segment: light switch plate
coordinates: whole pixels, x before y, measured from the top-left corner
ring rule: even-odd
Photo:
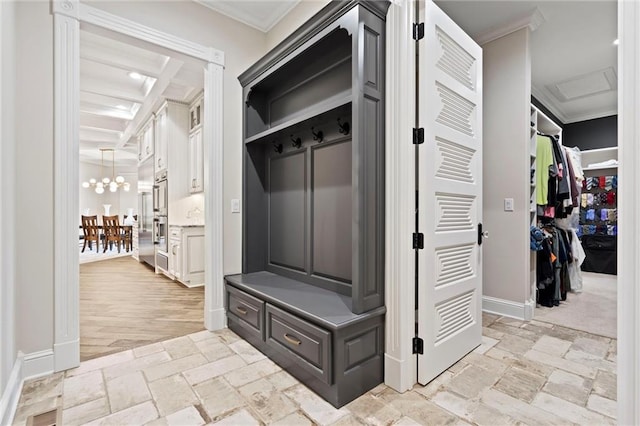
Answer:
[[[514,199],[512,198],[505,198],[504,201],[504,211],[510,212],[514,211]]]
[[[231,202],[231,212],[234,213],[239,213],[240,211],[240,204],[239,199],[232,199]]]

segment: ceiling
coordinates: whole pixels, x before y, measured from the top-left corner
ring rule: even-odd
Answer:
[[[472,37],[481,44],[492,37],[505,34],[517,24],[528,23],[534,30],[531,34],[532,94],[562,121],[568,123],[617,114],[617,47],[612,43],[617,37],[617,4],[615,0],[603,1],[524,1],[485,1],[435,0],[437,4]]]
[[[203,88],[204,76],[202,63],[170,51],[119,35],[93,29],[82,28],[80,34],[80,161],[101,164],[101,148],[111,148],[116,150],[114,156],[117,167],[128,167],[137,165],[137,148],[133,134],[165,98],[184,102],[188,102],[195,98]],[[105,160],[105,166],[110,165],[111,155],[106,155]]]
[[[617,3],[613,0],[604,1],[454,0],[435,0],[443,10],[480,44],[517,28],[528,25],[534,30],[531,36],[532,78],[532,94],[565,123],[617,114],[617,49],[612,43],[617,35]],[[197,96],[203,87],[203,63],[160,47],[90,27],[82,27],[80,40],[80,160],[100,164],[100,148],[116,148],[115,159],[118,166],[133,166],[137,165],[134,133],[160,104],[164,98],[189,102]],[[284,17],[301,0],[249,1],[193,0],[200,4],[260,30],[266,32]],[[132,78],[130,72],[137,72],[141,78]]]
[[[532,94],[565,123],[612,115],[617,113],[617,49],[612,43],[617,37],[617,4],[615,0],[598,1],[590,0],[555,1],[503,0],[493,1],[477,0],[435,0],[437,4],[470,35],[481,44],[497,36],[504,35],[524,24],[536,29],[531,34],[532,80]],[[266,32],[301,0],[261,1],[242,1],[194,0],[205,6]]]
[[[215,11],[223,14],[266,33],[274,26],[294,7],[301,1],[299,0],[281,0],[277,1],[267,0],[249,0],[241,1],[235,0],[231,1],[215,0],[193,0],[198,3]]]

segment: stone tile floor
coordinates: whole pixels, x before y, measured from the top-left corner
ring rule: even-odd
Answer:
[[[506,425],[574,424],[585,425],[615,424],[616,408],[616,340],[537,321],[526,322],[483,314],[483,344],[426,386],[416,386],[410,391],[400,394],[382,384],[340,409],[335,409],[229,330],[214,332],[205,331],[84,362],[78,368],[25,383],[13,425],[25,425],[28,416],[57,408],[62,409],[63,425],[199,425],[213,423],[224,425],[272,424],[277,425],[416,425],[465,425],[469,424]]]

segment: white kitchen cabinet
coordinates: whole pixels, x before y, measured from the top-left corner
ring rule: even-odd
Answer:
[[[172,226],[169,231],[169,277],[178,281],[188,287],[204,286],[204,226],[188,226],[184,227]]]
[[[167,170],[168,142],[167,120],[168,110],[168,106],[166,102],[156,114],[154,122],[155,126],[155,143],[154,172],[156,173]]]
[[[152,116],[144,125],[138,135],[138,158],[139,164],[143,162],[154,154],[154,120]]]
[[[202,124],[203,102],[203,96],[202,94],[190,105],[189,120],[189,131],[191,132],[195,130],[200,128]]]
[[[189,140],[189,184],[190,192],[193,193],[202,192],[204,189],[203,180],[204,182],[204,160],[203,147],[202,128],[200,128],[190,133]]]

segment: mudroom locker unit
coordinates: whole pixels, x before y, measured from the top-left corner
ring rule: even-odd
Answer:
[[[243,90],[243,273],[225,276],[227,318],[229,327],[337,408],[384,381],[385,341],[385,25],[389,1],[334,0],[239,77]],[[482,140],[481,49],[430,1],[422,3],[423,25],[416,26],[414,50],[420,49],[421,95],[430,100],[415,123],[415,154],[420,166],[420,205],[410,207],[417,211],[415,235],[407,235],[407,246],[413,245],[421,273],[413,294],[405,294],[407,307],[417,304],[419,310],[410,327],[416,329],[415,347],[421,383],[426,383],[481,343],[481,280],[479,223],[481,219],[482,158],[479,153]]]
[[[383,381],[384,325],[384,80],[385,17],[389,2],[350,1],[331,3],[266,56],[239,77],[244,95],[243,240],[243,274],[226,277],[229,327],[269,356],[334,405],[341,406]]]

